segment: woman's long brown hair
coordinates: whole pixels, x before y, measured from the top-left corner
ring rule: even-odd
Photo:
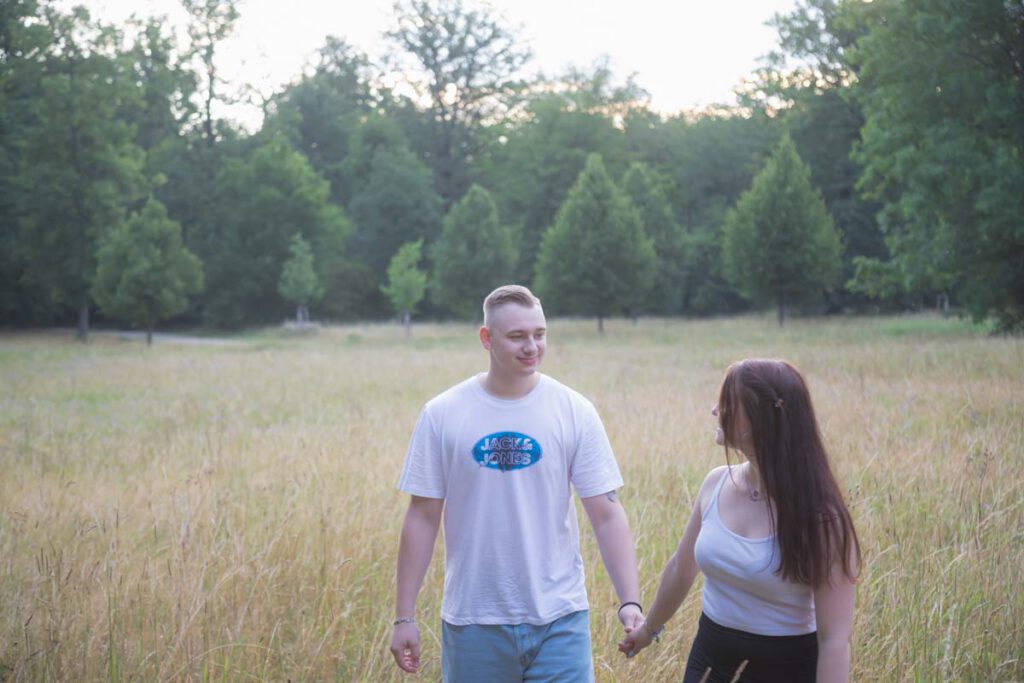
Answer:
[[[742,407],[749,421],[757,466],[772,517],[772,528],[779,545],[781,560],[777,573],[786,580],[817,586],[828,580],[833,562],[839,562],[843,572],[851,581],[856,579],[861,561],[860,546],[849,511],[830,468],[806,382],[798,369],[786,361],[751,359],[735,363],[729,367],[719,397],[720,424],[725,435],[727,458],[729,445],[738,442],[730,436],[734,434],[737,408]]]

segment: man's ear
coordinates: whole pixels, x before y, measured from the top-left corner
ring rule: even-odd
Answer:
[[[486,326],[481,326],[479,330],[479,335],[480,341],[484,349],[489,350],[491,349],[491,334],[489,328]]]

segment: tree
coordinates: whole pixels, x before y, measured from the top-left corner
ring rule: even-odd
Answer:
[[[422,253],[423,240],[402,244],[391,260],[387,269],[387,284],[381,288],[390,301],[395,311],[400,315],[407,339],[411,337],[411,316],[416,307],[423,298],[426,292],[427,274],[418,268]]]
[[[439,194],[446,210],[466,188],[469,161],[479,149],[480,142],[475,136],[483,124],[502,118],[510,102],[525,86],[517,75],[530,57],[529,52],[521,48],[515,34],[484,5],[468,7],[460,0],[401,0],[395,4],[398,25],[388,36],[420,72],[419,82],[414,84],[430,105],[432,152],[429,157]]]
[[[638,155],[658,176],[666,179],[666,191],[675,216],[685,228],[683,272],[684,278],[682,312],[693,315],[723,314],[742,310],[748,305],[722,271],[722,229],[727,211],[749,186],[779,137],[779,121],[755,110],[749,117],[727,112],[710,112],[695,117],[679,116],[671,118],[644,135],[637,143],[647,143],[637,150]],[[652,125],[642,119],[637,124]]]
[[[603,334],[605,317],[626,311],[640,301],[652,285],[656,269],[656,256],[653,243],[645,233],[639,214],[626,197],[611,181],[599,155],[591,155],[561,209],[555,222],[544,234],[537,263],[536,288],[550,309],[556,312],[597,316],[599,332]]]
[[[289,310],[290,304],[281,297],[277,286],[293,235],[299,232],[317,255],[317,268],[327,299],[334,295],[337,285],[330,275],[343,269],[345,243],[353,228],[342,209],[329,202],[329,184],[311,169],[306,158],[293,150],[284,138],[277,137],[253,150],[246,158],[229,158],[214,183],[215,212],[208,221],[196,226],[194,245],[206,268],[207,287],[203,302],[203,315],[209,323],[224,327],[237,327],[248,323],[273,321]]]
[[[189,17],[187,30],[191,43],[191,54],[200,61],[202,78],[200,85],[200,96],[201,128],[203,137],[207,146],[212,148],[216,143],[218,138],[213,110],[214,103],[224,97],[218,94],[218,86],[225,84],[218,75],[216,62],[217,50],[232,33],[239,16],[236,0],[180,0]]]
[[[439,233],[441,224],[441,201],[432,185],[429,171],[405,146],[391,147],[383,146],[374,153],[365,185],[354,197],[349,209],[357,227],[352,246],[353,253],[382,279],[390,257],[402,244],[417,240],[434,241]]]
[[[475,318],[478,313],[479,303],[491,290],[512,279],[518,254],[513,231],[500,223],[497,207],[490,193],[479,185],[473,185],[462,199],[452,207],[445,219],[441,235],[433,250],[433,277],[431,283],[431,294],[436,304],[451,311],[462,318]]]
[[[662,189],[649,169],[643,164],[633,163],[623,180],[623,190],[639,212],[646,234],[652,238],[657,258],[657,264],[652,291],[647,303],[648,310],[667,315],[681,314],[685,291],[685,270],[687,259],[686,234],[675,218],[671,207]]]
[[[188,304],[188,296],[202,290],[202,268],[198,259],[182,245],[180,225],[168,218],[165,207],[151,197],[141,209],[102,238],[97,257],[97,273],[93,291],[100,309],[108,316],[145,327],[147,345],[151,345],[153,332],[157,323],[184,311]]]
[[[859,43],[852,58],[861,70],[855,94],[865,113],[862,144],[856,157],[865,166],[860,188],[884,205],[880,219],[893,260],[893,268],[864,267],[862,273],[897,273],[905,291],[921,296],[947,292],[978,320],[991,316],[1005,329],[1024,329],[1024,164],[1021,160],[1024,136],[1024,9],[1019,2],[987,0],[965,3],[952,0],[907,0],[881,3],[882,18]]]
[[[783,326],[787,304],[821,293],[836,283],[841,265],[841,241],[819,192],[811,185],[809,169],[801,161],[789,136],[785,135],[776,145],[765,167],[754,179],[751,189],[744,193],[726,219],[724,229],[723,256],[726,275],[744,296],[756,302],[773,301],[777,303],[779,325]]]
[[[23,128],[17,158],[17,242],[21,268],[20,283],[24,291],[32,294],[35,317],[48,320],[65,315],[69,309],[78,311],[78,340],[84,340],[88,333],[97,246],[106,231],[123,220],[127,207],[145,196],[148,184],[142,173],[144,152],[132,142],[132,129],[116,116],[118,111],[137,94],[129,80],[122,78],[115,52],[119,35],[112,29],[93,23],[85,9],[77,6],[67,15],[47,6],[39,17],[52,39],[34,58],[38,67],[31,122]]]
[[[850,155],[859,142],[864,119],[862,107],[851,95],[861,68],[850,58],[858,40],[870,31],[879,4],[845,0],[803,0],[791,14],[775,16],[771,23],[779,33],[779,48],[768,55],[754,80],[750,81],[740,100],[749,106],[778,113],[795,144],[802,160],[810,167],[812,184],[819,189],[844,243],[843,281],[848,281],[855,277],[858,261],[864,258],[887,260],[889,253],[877,220],[881,205],[862,196],[857,187],[863,165]],[[830,297],[832,306],[837,308],[863,304],[865,299],[857,290],[836,289]]]
[[[273,98],[263,129],[286,133],[294,147],[308,158],[312,167],[331,182],[331,200],[344,206],[351,200],[354,191],[343,164],[352,149],[352,138],[360,128],[360,121],[371,115],[379,99],[372,90],[369,60],[343,40],[329,36],[319,52],[319,60],[314,72],[286,88]]]
[[[148,152],[167,140],[176,138],[181,134],[188,119],[195,115],[196,109],[191,99],[196,89],[196,76],[186,65],[187,56],[178,50],[173,33],[164,33],[164,20],[152,17],[144,22],[132,18],[131,22],[135,35],[134,40],[119,55],[126,77],[137,86],[139,92],[135,99],[123,104],[118,117],[133,127],[135,143]]]
[[[309,322],[308,304],[323,297],[323,290],[314,268],[314,258],[309,244],[299,232],[293,235],[290,248],[291,256],[284,264],[278,284],[278,291],[286,300],[296,305],[296,322],[300,324]]]
[[[569,190],[576,181],[590,154],[599,154],[615,176],[621,173],[629,163],[622,133],[617,127],[615,117],[635,106],[647,96],[632,80],[617,86],[606,61],[599,61],[589,70],[573,69],[537,86],[526,104],[524,115],[502,127],[499,133],[504,142],[491,144],[481,159],[480,167],[485,183],[493,189],[500,213],[506,222],[519,227],[520,253],[517,280],[527,283],[532,279],[542,234],[553,222]]]

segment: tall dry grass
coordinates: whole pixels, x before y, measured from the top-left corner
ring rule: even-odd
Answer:
[[[395,326],[329,328],[314,338],[255,337],[228,347],[155,346],[98,339],[85,346],[46,335],[7,335],[0,343],[0,681],[403,681],[387,650],[393,607],[393,567],[405,499],[394,487],[417,411],[430,396],[484,367],[486,359],[468,325],[420,326],[409,344]],[[698,322],[612,321],[602,339],[590,321],[552,321],[546,371],[592,398],[603,416],[627,483],[621,494],[637,539],[646,599],[651,599],[661,567],[676,546],[699,482],[724,456],[713,444],[709,410],[727,363],[745,356],[781,356],[795,361],[808,376],[839,479],[845,487],[868,559],[857,601],[853,681],[1024,681],[1024,349],[1019,339],[989,337],[961,323],[930,318],[799,321],[780,331],[765,317]],[[679,681],[699,610],[699,583],[656,647],[629,662],[615,652],[617,603],[586,525],[583,528],[598,681]],[[419,601],[425,680],[439,679],[438,609],[442,568],[438,550]]]

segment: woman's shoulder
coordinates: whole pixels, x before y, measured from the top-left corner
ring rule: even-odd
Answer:
[[[709,504],[713,493],[720,481],[726,476],[729,469],[729,465],[722,465],[714,468],[707,474],[702,484],[698,494],[698,499],[702,516],[706,513]]]

